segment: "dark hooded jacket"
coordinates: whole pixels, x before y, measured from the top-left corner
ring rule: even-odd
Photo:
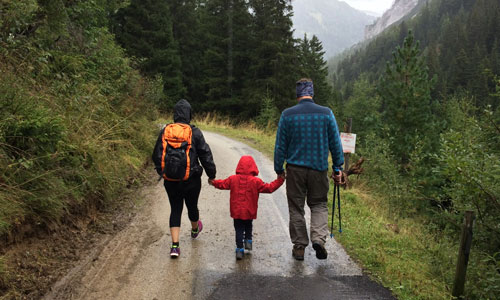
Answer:
[[[192,129],[192,146],[189,154],[191,167],[189,177],[192,178],[201,176],[204,168],[208,177],[212,179],[216,177],[216,168],[211,151],[210,147],[205,141],[204,137],[200,129],[192,125],[190,125]],[[191,106],[187,100],[181,99],[176,104],[174,107],[174,123],[180,123],[189,124],[191,120]],[[161,175],[161,162],[163,150],[162,136],[165,129],[164,127],[160,133],[155,146],[152,156],[156,171]]]
[[[230,190],[230,212],[232,218],[246,220],[256,219],[257,215],[259,193],[272,193],[282,185],[284,181],[284,179],[280,177],[272,182],[268,183],[263,182],[260,178],[256,177],[259,173],[257,166],[252,156],[242,156],[236,168],[236,175],[233,175],[223,180],[214,180],[213,183],[214,187],[221,189]]]

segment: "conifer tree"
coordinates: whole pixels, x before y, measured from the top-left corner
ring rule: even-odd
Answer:
[[[114,19],[113,29],[117,39],[123,46],[129,54],[139,59],[139,65],[142,72],[147,75],[152,76],[161,75],[163,80],[164,87],[164,91],[170,102],[174,101],[181,97],[184,93],[184,89],[180,70],[181,66],[181,62],[177,44],[173,37],[172,23],[168,6],[165,1],[143,0],[132,0],[129,6],[123,8],[118,11]],[[165,109],[169,103],[165,103]]]
[[[500,74],[500,48],[499,41],[500,40],[496,39],[495,40],[492,47],[491,56],[491,62],[492,72],[495,74]]]
[[[250,64],[245,94],[251,115],[256,115],[261,105],[261,99],[268,91],[271,97],[275,99],[277,107],[281,110],[293,104],[295,81],[298,79],[296,70],[298,68],[295,51],[291,17],[292,13],[292,8],[289,0],[250,0],[249,2],[253,17],[253,21],[251,33],[252,37],[252,51],[250,57]]]
[[[331,88],[327,82],[328,70],[326,63],[323,57],[324,53],[321,42],[315,35],[309,40],[305,34],[303,39],[299,40],[297,54],[299,62],[298,73],[299,71],[299,77],[304,77],[311,78],[314,84],[315,102],[324,105],[331,103],[332,93]]]
[[[183,96],[189,99],[195,105],[203,103],[205,99],[202,85],[203,77],[202,67],[203,51],[206,47],[206,27],[203,26],[204,18],[203,18],[205,11],[199,0],[169,0],[168,3],[171,15],[173,35],[178,47],[181,60],[181,68],[183,85],[186,87],[186,92]]]
[[[246,1],[242,0],[212,0],[207,2],[204,22],[206,31],[205,38],[205,46],[203,50],[203,66],[201,72],[203,76],[203,88],[206,99],[204,106],[208,109],[214,109],[226,113],[241,114],[245,105],[242,99],[242,91],[249,65],[248,53],[252,50],[249,33],[251,22],[251,18]]]
[[[431,151],[432,142],[436,140],[437,134],[433,129],[433,102],[431,98],[431,90],[433,82],[428,75],[428,69],[419,53],[419,43],[415,42],[411,30],[401,47],[397,47],[393,54],[393,63],[387,63],[386,71],[379,88],[379,92],[384,110],[384,120],[388,127],[391,150],[404,168],[409,161],[409,156],[418,144],[423,144],[426,151]]]

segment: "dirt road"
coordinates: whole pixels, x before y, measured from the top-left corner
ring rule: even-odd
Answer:
[[[262,193],[259,203],[258,219],[254,221],[254,250],[241,261],[235,261],[234,227],[229,214],[229,192],[217,190],[207,184],[205,175],[199,205],[200,217],[204,223],[204,230],[196,240],[191,240],[187,212],[183,211],[180,246],[182,255],[175,260],[169,258],[170,240],[168,222],[170,210],[166,193],[161,182],[155,186],[144,189],[141,200],[143,207],[129,226],[114,236],[102,242],[100,246],[53,287],[44,299],[263,299],[392,299],[391,293],[363,276],[361,270],[332,238],[326,244],[329,255],[326,261],[317,260],[310,245],[306,250],[305,260],[299,263],[291,257],[291,245],[288,232],[288,211],[284,186],[271,195]],[[276,178],[271,161],[255,150],[246,145],[216,134],[204,132],[207,141],[212,149],[217,167],[217,178],[225,178],[234,173],[240,155],[253,155],[260,170],[259,177],[268,182]]]

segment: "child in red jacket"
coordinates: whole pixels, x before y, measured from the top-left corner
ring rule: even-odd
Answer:
[[[236,233],[236,259],[239,260],[243,258],[244,254],[244,248],[248,250],[252,250],[252,220],[257,218],[258,199],[260,193],[271,193],[278,189],[284,182],[284,175],[280,176],[271,183],[266,183],[256,176],[260,173],[252,156],[242,156],[236,168],[236,175],[233,175],[223,180],[213,180],[209,181],[214,187],[219,189],[230,190],[230,210],[231,216],[234,220],[234,225]]]

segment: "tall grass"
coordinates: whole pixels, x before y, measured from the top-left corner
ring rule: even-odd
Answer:
[[[5,77],[0,84],[0,105],[2,109],[0,127],[0,235],[6,235],[23,223],[38,224],[47,227],[61,222],[63,217],[76,213],[84,212],[87,206],[103,206],[121,191],[129,178],[135,176],[148,157],[154,138],[154,129],[151,122],[155,117],[154,106],[138,103],[133,94],[122,99],[122,106],[110,106],[110,99],[95,91],[97,86],[82,86],[82,89],[90,89],[85,96],[70,94],[59,96],[52,90],[32,96],[32,90],[14,76]],[[71,102],[76,105],[63,102]]]
[[[21,239],[26,228],[49,230],[77,215],[85,215],[89,209],[109,206],[128,183],[129,179],[136,176],[149,157],[156,132],[152,121],[157,118],[156,104],[163,100],[162,87],[158,80],[145,79],[131,67],[131,63],[121,48],[115,44],[113,36],[96,20],[79,22],[66,17],[67,10],[81,18],[101,16],[87,9],[79,10],[80,3],[71,6],[54,8],[54,14],[61,14],[62,19],[36,19],[47,11],[37,1],[30,1],[25,5],[16,5],[13,0],[4,6],[6,15],[13,20],[0,27],[0,130],[0,240],[10,240]],[[21,28],[33,26],[37,31],[30,34],[8,27],[17,22]],[[58,23],[59,37],[52,31],[54,23]],[[89,15],[78,15],[84,11]]]
[[[263,152],[270,157],[272,157],[274,149],[275,137],[274,133],[275,133],[277,123],[268,123],[264,126],[260,125],[253,121],[237,122],[228,117],[219,115],[216,113],[209,113],[201,115],[195,116],[194,120],[191,123],[196,125],[202,129],[220,133],[244,142]]]

